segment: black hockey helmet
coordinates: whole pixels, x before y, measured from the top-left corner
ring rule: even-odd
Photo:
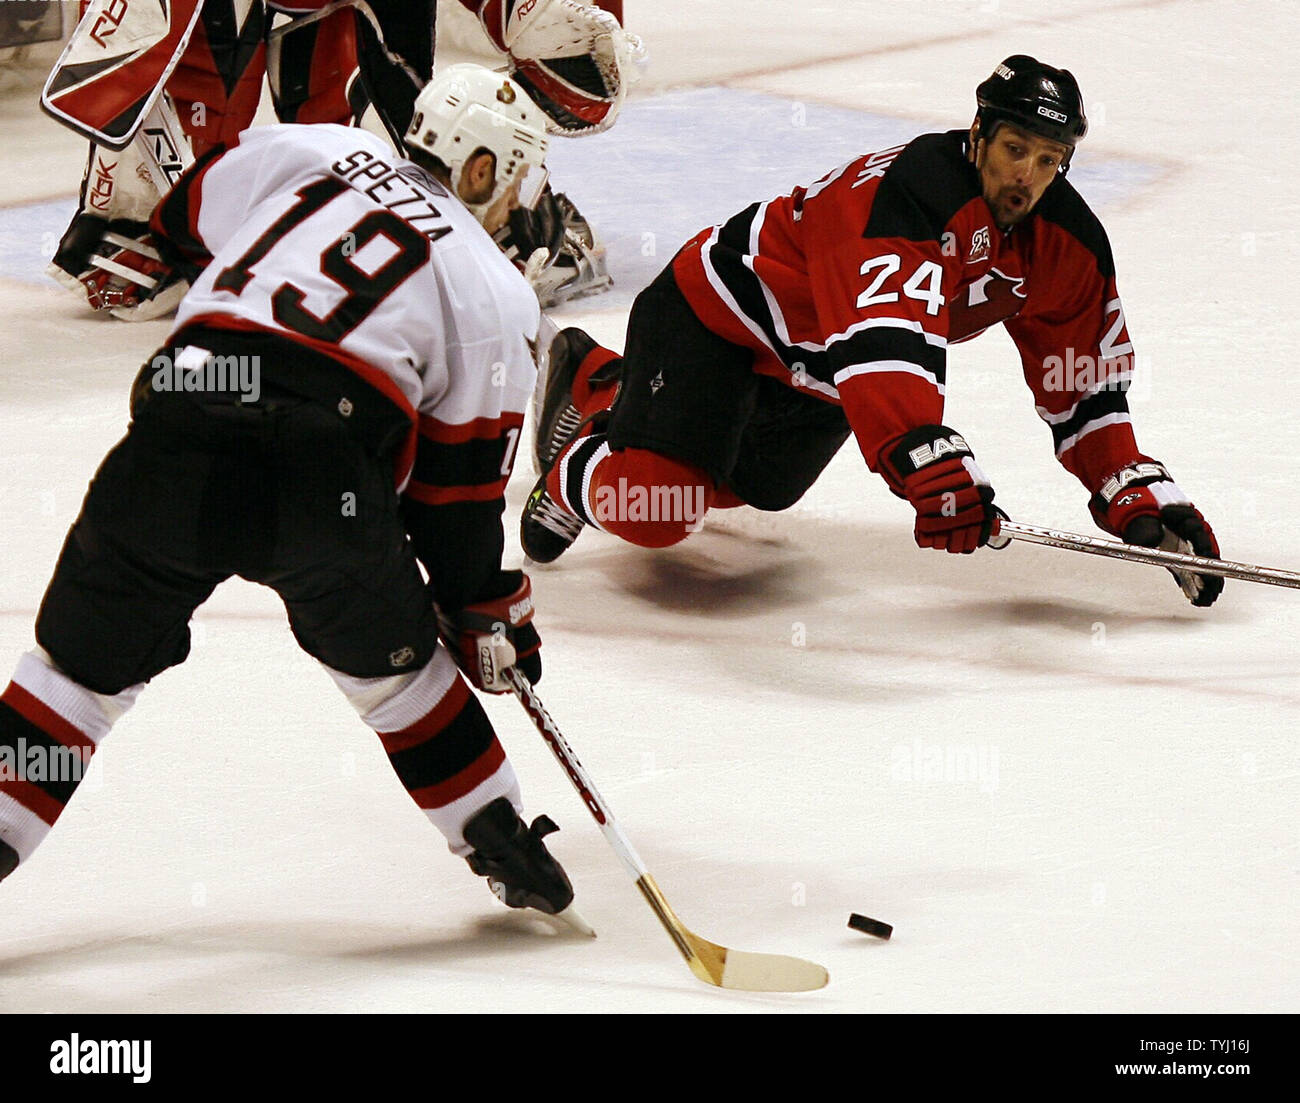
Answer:
[[[1078,83],[1069,71],[1047,65],[1028,55],[1013,55],[1002,62],[976,89],[979,138],[991,138],[999,123],[1008,122],[1038,136],[1063,144],[1068,150],[1062,170],[1067,166],[1076,143],[1086,135],[1088,127]]]

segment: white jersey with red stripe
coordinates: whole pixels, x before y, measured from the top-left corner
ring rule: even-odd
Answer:
[[[155,213],[154,226],[185,259],[203,268],[178,310],[176,332],[195,322],[268,330],[388,375],[414,413],[457,427],[524,413],[537,372],[532,349],[541,319],[536,296],[464,205],[420,167],[396,155],[384,140],[366,131],[338,126],[287,124],[251,129],[234,147],[200,160]]]

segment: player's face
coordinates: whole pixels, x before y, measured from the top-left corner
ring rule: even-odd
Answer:
[[[1031,134],[1005,123],[998,127],[992,138],[978,143],[976,162],[980,173],[984,196],[1000,229],[1007,231],[1028,215],[1054,180],[1068,151],[1063,145]]]
[[[482,223],[485,229],[489,234],[493,234],[507,223],[511,211],[516,210],[520,206],[519,197],[519,180],[515,179],[499,199],[488,208]]]
[[[458,188],[459,195],[466,203],[481,204],[487,202],[496,188],[496,159],[490,152],[484,151],[469,159],[464,166]],[[502,228],[508,220],[510,212],[519,206],[519,179],[515,179],[500,197],[489,207],[480,220],[486,231],[491,234]]]

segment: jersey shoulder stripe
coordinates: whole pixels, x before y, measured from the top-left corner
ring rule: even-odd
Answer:
[[[1110,243],[1101,222],[1066,178],[1059,178],[1046,191],[1034,212],[1035,218],[1063,229],[1094,256],[1100,276],[1107,279],[1115,276],[1115,266]]]
[[[959,211],[974,198],[981,194],[975,169],[965,158],[963,131],[922,135],[910,142],[887,169],[877,188],[863,236],[867,238],[897,238],[917,242],[941,242],[945,231]]]

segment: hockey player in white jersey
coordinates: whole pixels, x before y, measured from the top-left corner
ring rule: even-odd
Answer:
[[[573,917],[571,883],[542,840],[556,826],[543,816],[525,825],[518,781],[482,707],[468,686],[504,693],[503,669],[514,664],[534,681],[542,674],[529,580],[502,567],[504,491],[534,380],[539,307],[525,280],[485,233],[540,193],[547,140],[538,109],[514,80],[475,66],[456,66],[422,90],[406,139],[409,161],[369,132],[329,125],[265,127],[197,160],[157,210],[151,226],[169,260],[183,266],[191,283],[170,338],[136,377],[129,432],[102,463],[64,547],[35,624],[38,647],[24,656],[0,701],[0,748],[68,748],[88,758],[152,677],[188,656],[190,616],[220,582],[236,574],[277,590],[300,645],[321,662],[381,741],[400,780],[437,829],[506,904]],[[0,777],[0,877],[28,858],[72,796],[79,778]]]

